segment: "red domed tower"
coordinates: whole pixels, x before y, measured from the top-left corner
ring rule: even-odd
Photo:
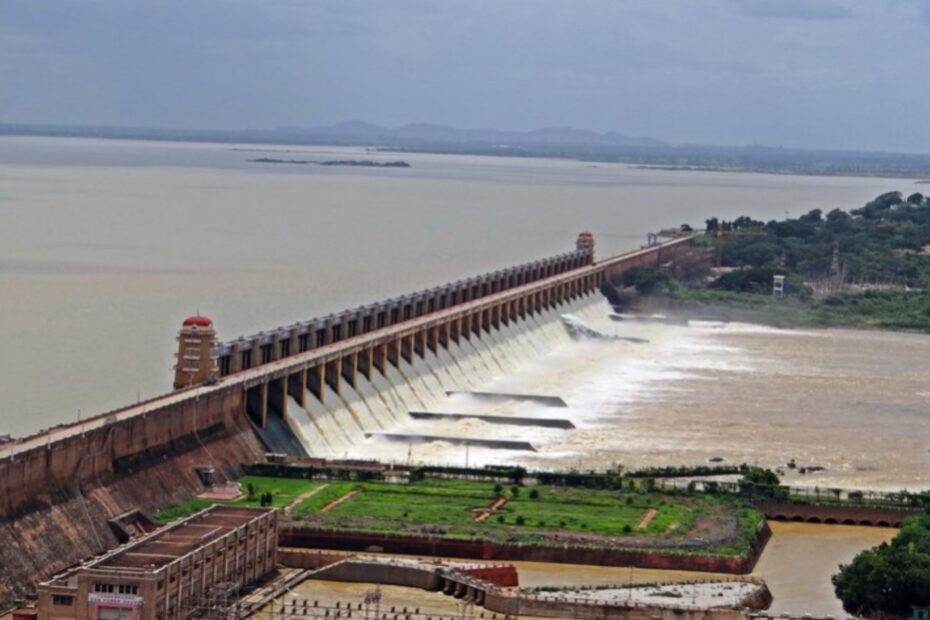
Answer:
[[[588,264],[593,263],[594,251],[594,238],[592,233],[588,231],[584,231],[579,234],[576,243],[576,251],[588,253],[589,257]]]
[[[184,320],[177,340],[179,344],[176,358],[174,388],[179,389],[190,386],[200,384],[217,375],[218,371],[216,347],[216,333],[214,329],[212,320],[198,314]]]

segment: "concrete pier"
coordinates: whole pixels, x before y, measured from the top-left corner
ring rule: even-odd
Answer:
[[[453,437],[408,433],[366,432],[365,436],[385,439],[395,441],[418,443],[427,443],[440,441],[450,443],[454,445],[466,445],[476,447],[482,447],[494,449],[503,449],[535,452],[536,450],[529,441],[500,440],[487,438]]]
[[[448,420],[452,421],[471,418],[494,424],[524,426],[531,426],[548,428],[569,429],[576,428],[571,420],[562,418],[548,418],[517,416],[488,415],[484,414],[417,411],[410,411],[409,415],[414,419],[437,420]]]
[[[468,395],[479,399],[493,401],[527,401],[550,407],[567,407],[567,405],[561,397],[556,396],[521,394],[480,391],[466,391],[456,390],[454,391],[447,391],[447,395],[455,395],[457,394]]]

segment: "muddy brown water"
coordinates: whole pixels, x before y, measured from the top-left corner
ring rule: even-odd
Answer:
[[[765,219],[817,209],[852,208],[889,189],[909,190],[914,181],[641,170],[624,166],[550,160],[404,155],[414,166],[406,170],[257,167],[229,146],[114,141],[2,138],[0,150],[0,431],[21,435],[169,390],[174,337],[182,317],[199,310],[212,316],[226,339],[571,248],[578,230],[593,229],[601,256],[639,246],[647,232],[687,221],[698,226],[710,214],[727,219],[746,214]],[[576,345],[537,361],[497,384],[503,390],[561,394],[570,404],[575,431],[520,430],[540,446],[529,465],[594,467],[707,463],[712,457],[776,467],[790,459],[827,468],[813,476],[788,475],[793,484],[891,489],[929,487],[930,388],[926,380],[930,336],[842,330],[784,330],[710,323],[681,326],[636,323],[609,326],[616,334],[649,340],[648,344]],[[774,523],[775,535],[758,568],[775,592],[777,610],[840,615],[828,576],[854,553],[891,536],[891,530]],[[626,580],[629,570],[597,567],[526,567],[526,579]],[[426,446],[413,458],[460,460],[461,453],[446,446]],[[358,150],[308,147],[309,157],[372,155]],[[484,427],[462,422],[463,433]]]

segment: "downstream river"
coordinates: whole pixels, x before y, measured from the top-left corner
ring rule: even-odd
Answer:
[[[198,311],[213,317],[222,338],[227,339],[572,248],[578,231],[592,230],[601,256],[640,246],[649,232],[687,222],[701,228],[706,217],[771,219],[818,209],[853,208],[888,190],[915,191],[911,180],[667,171],[559,160],[375,153],[362,149],[162,143],[0,137],[0,431],[21,435],[168,391],[177,330],[183,317]],[[522,386],[565,396],[578,427],[571,433],[540,435],[531,465],[627,466],[706,461],[712,457],[777,467],[790,458],[826,469],[793,484],[891,489],[927,488],[929,388],[925,379],[930,337],[874,332],[769,329],[741,324],[604,323],[602,330],[648,339],[649,343],[574,343],[495,381],[499,387]],[[774,587],[777,608],[839,615],[828,580],[838,562],[890,535],[888,530],[794,525],[779,528],[758,569]],[[258,157],[310,160],[341,159],[407,160],[412,168],[354,168],[252,163]],[[451,461],[462,456],[447,446],[423,446],[415,459]],[[817,561],[808,561],[809,549],[817,548]]]

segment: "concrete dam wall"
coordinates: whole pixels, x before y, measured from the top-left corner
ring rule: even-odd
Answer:
[[[409,354],[389,355],[382,364],[374,364],[367,373],[357,372],[352,382],[343,378],[335,388],[324,381],[316,391],[306,386],[302,399],[289,392],[285,408],[278,401],[271,406],[268,416],[281,416],[309,456],[338,457],[367,441],[416,440],[444,435],[449,423],[419,421],[410,416],[409,412],[435,409],[440,403],[450,403],[448,392],[477,390],[496,376],[513,371],[527,361],[545,354],[571,338],[561,318],[566,314],[584,317],[590,315],[606,316],[610,308],[598,292],[590,291],[553,308],[548,308],[519,320],[469,333],[467,337],[423,347],[413,346]]]
[[[260,460],[267,451],[337,456],[381,433],[400,431],[409,434],[415,424],[408,411],[430,409],[450,391],[474,389],[569,339],[560,317],[565,314],[602,313],[607,307],[598,290],[606,281],[632,266],[664,264],[690,245],[689,237],[594,263],[590,248],[432,289],[222,345],[218,353],[219,380],[201,383],[78,422],[59,426],[0,445],[0,604],[30,591],[35,582],[118,544],[109,521],[132,509],[152,512],[192,498],[204,489],[195,468],[204,465],[214,467],[218,481],[238,477],[240,464]]]
[[[45,579],[82,560],[111,549],[120,543],[109,522],[128,511],[139,510],[149,513],[189,499],[205,489],[194,468],[203,465],[213,466],[218,482],[239,477],[241,463],[261,458],[263,449],[246,418],[241,413],[241,399],[232,394],[219,394],[210,398],[123,421],[111,421],[101,427],[0,462],[0,604],[31,593],[37,581]]]

